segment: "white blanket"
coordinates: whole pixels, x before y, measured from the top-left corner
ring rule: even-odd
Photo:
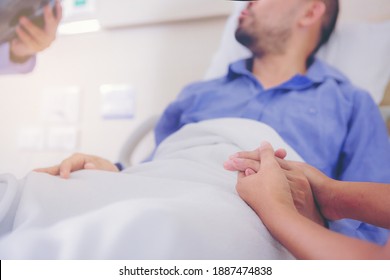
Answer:
[[[256,149],[263,140],[269,140],[274,146],[287,148],[289,159],[302,160],[299,156],[283,141],[273,129],[261,123],[244,119],[215,119],[185,126],[178,132],[166,139],[160,146],[153,161],[130,168],[121,173],[85,170],[73,173],[70,179],[66,180],[45,174],[31,173],[20,182],[10,175],[0,175],[0,259],[276,259],[292,259],[291,255],[272,237],[256,215],[238,196],[235,189],[236,173],[223,170],[223,162],[236,151]]]

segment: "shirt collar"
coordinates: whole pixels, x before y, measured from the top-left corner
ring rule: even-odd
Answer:
[[[321,83],[328,79],[332,79],[338,82],[344,82],[349,80],[340,72],[326,63],[320,60],[321,59],[314,58],[313,61],[309,67],[306,75],[297,74],[288,81],[279,86],[284,88],[295,89],[304,88],[310,86],[315,83]],[[237,61],[229,65],[229,68],[227,78],[231,80],[239,76],[246,76],[257,81],[257,80],[249,69],[251,69],[253,59],[251,58],[241,60]]]
[[[314,58],[313,62],[311,64],[308,69],[306,76],[311,80],[314,82],[316,82],[320,83],[324,81],[329,78],[335,80],[339,82],[344,82],[348,81],[348,78],[343,74],[335,68],[331,66],[323,61],[317,58]]]
[[[232,79],[233,79],[238,76],[253,76],[253,75],[249,69],[251,68],[252,60],[252,58],[248,58],[246,59],[239,60],[235,62],[234,62],[229,65],[228,74],[227,76],[229,80]]]

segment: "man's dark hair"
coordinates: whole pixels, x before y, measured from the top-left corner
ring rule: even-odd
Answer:
[[[326,9],[322,23],[321,33],[320,35],[320,39],[317,46],[315,51],[316,51],[323,45],[328,41],[332,33],[335,28],[339,12],[339,0],[320,0],[326,5]]]

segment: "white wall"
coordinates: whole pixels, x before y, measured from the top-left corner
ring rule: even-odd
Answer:
[[[184,85],[202,78],[208,66],[213,53],[217,47],[225,19],[221,17],[196,21],[172,23],[114,30],[89,34],[59,37],[51,47],[39,56],[37,67],[33,73],[26,75],[0,76],[0,125],[2,133],[0,139],[0,173],[9,172],[20,177],[33,168],[56,164],[71,152],[25,151],[19,149],[17,143],[20,129],[24,127],[39,127],[47,130],[54,125],[41,120],[41,93],[44,88],[51,86],[78,85],[81,89],[81,120],[76,124],[80,132],[78,151],[99,155],[114,161],[117,157],[119,149],[125,138],[139,122],[151,114],[158,113],[176,96]],[[99,86],[106,83],[127,83],[134,86],[137,94],[135,118],[130,120],[102,120],[100,116],[100,101]]]
[[[376,21],[389,20],[390,18],[390,4],[389,0],[340,0],[341,11],[340,14],[342,20],[350,22],[354,22],[364,20],[372,21]]]

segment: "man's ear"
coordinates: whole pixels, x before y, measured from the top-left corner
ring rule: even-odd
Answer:
[[[299,21],[299,24],[303,27],[309,26],[317,22],[321,21],[322,18],[326,11],[326,6],[324,2],[322,1],[315,0],[307,3],[305,11],[303,15]]]

